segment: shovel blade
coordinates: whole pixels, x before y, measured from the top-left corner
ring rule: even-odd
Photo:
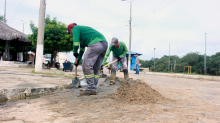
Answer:
[[[78,78],[74,78],[76,79],[72,79],[72,84],[73,86],[77,84],[79,82]]]

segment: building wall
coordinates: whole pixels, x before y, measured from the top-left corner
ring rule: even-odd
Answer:
[[[60,68],[63,68],[63,64],[65,61],[66,59],[68,62],[68,55],[66,54],[58,53],[58,61],[60,64]]]

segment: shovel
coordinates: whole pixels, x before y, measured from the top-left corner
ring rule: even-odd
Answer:
[[[75,66],[75,79],[72,79],[72,85],[76,85],[78,82],[78,88],[81,88],[81,85],[79,79],[77,77],[77,66]],[[77,57],[75,63],[77,64]],[[81,79],[81,78],[80,77],[80,79]]]
[[[102,69],[107,66],[117,61],[117,59],[103,66]]]
[[[72,85],[77,85],[75,84],[79,83],[78,86],[80,88],[81,88],[80,79],[81,81],[84,77],[84,76],[78,79],[77,76],[77,66],[75,69],[75,79],[72,80]],[[117,58],[116,60],[109,63],[102,67],[103,68],[117,61]],[[77,63],[77,60],[76,61]]]

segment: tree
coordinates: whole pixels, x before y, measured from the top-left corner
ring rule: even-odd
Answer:
[[[0,22],[4,22],[4,17],[2,16],[0,16]]]
[[[204,55],[202,55],[198,52],[189,52],[191,53],[187,53],[184,57],[180,58],[177,56],[176,55],[170,56],[170,63],[173,67],[173,65],[176,60],[175,73],[180,73],[184,72],[184,65],[185,66],[192,66],[192,72],[195,73],[200,74],[204,74]],[[212,75],[220,75],[220,52],[217,52],[215,55],[209,56],[206,57],[206,66],[207,74]],[[160,72],[167,72],[168,68],[168,66],[169,56],[165,55],[159,59],[157,57],[155,60],[155,71]],[[154,71],[154,60],[153,58],[150,60],[140,60],[141,66],[144,67],[150,67],[152,71],[153,69]],[[188,71],[189,68],[187,67],[185,69],[185,71]],[[174,69],[174,67],[171,68],[173,69],[172,72]]]
[[[143,61],[145,60],[140,60],[141,67],[145,68],[152,67],[150,66],[154,63],[153,60],[148,60],[150,61],[147,60]]]
[[[49,15],[47,15],[47,17],[45,19],[45,23],[44,40],[44,54],[51,54],[51,61],[52,67],[55,67],[56,57],[57,53],[60,52],[68,52],[72,50],[73,48],[73,40],[72,36],[67,34],[67,29],[65,24],[61,22],[57,21],[56,17],[51,20]],[[37,40],[38,28],[34,25],[33,21],[30,21],[30,27],[32,31],[33,34],[29,35],[27,39],[31,40],[33,46],[32,49],[36,51]]]
[[[210,58],[211,60],[210,61],[212,62],[208,62],[207,68],[207,72],[213,75],[219,75],[220,67],[220,52],[216,53],[216,54],[211,56]]]
[[[0,22],[4,23],[4,16],[0,16]],[[6,21],[7,21],[7,20],[6,19]]]

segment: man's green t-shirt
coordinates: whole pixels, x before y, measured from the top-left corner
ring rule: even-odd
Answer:
[[[113,52],[113,56],[116,57],[122,56],[120,57],[122,58],[126,55],[128,51],[126,46],[124,42],[120,41],[119,40],[120,46],[118,49],[111,45],[110,46],[106,54],[102,63],[102,65],[105,65],[105,63],[107,59],[108,58],[111,51]]]
[[[79,61],[80,61],[85,50],[85,47],[87,47],[98,42],[102,41],[106,41],[105,37],[99,32],[96,30],[92,28],[87,26],[82,26],[78,25],[76,26],[72,29],[73,39],[73,53],[78,53],[78,49],[80,44],[80,49],[78,58],[77,58],[79,63]]]

